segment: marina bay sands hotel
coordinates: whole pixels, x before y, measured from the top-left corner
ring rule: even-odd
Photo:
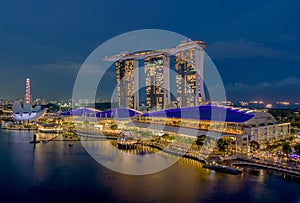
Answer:
[[[172,96],[176,98],[176,102],[177,107],[196,106],[202,103],[205,99],[203,77],[203,72],[204,54],[205,42],[201,41],[195,41],[188,40],[174,47],[161,50],[156,50],[142,51],[131,53],[121,53],[110,57],[106,57],[104,60],[115,62],[116,70],[118,101],[119,107],[123,107],[135,109],[139,109],[140,96],[139,93],[140,88],[139,79],[139,73],[141,64],[144,63],[144,71],[146,94],[146,102],[147,110],[161,110],[166,109],[172,106],[170,86],[170,64],[170,60],[174,60],[176,76],[176,95]]]

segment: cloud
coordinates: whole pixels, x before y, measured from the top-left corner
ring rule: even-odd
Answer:
[[[254,89],[258,89],[274,87],[278,88],[283,86],[292,85],[300,85],[300,79],[293,77],[288,77],[274,83],[264,82],[260,82],[254,85],[245,84],[241,82],[232,84],[229,83],[226,87],[226,89],[230,90],[239,89],[248,89],[250,88]]]
[[[289,41],[293,42],[294,41],[298,41],[300,38],[300,36],[288,34],[285,34],[281,36],[280,39],[281,40],[285,41]]]
[[[268,88],[273,86],[273,84],[266,82],[260,82],[254,85],[247,84],[240,82],[239,83],[235,83],[233,84],[229,83],[226,87],[226,89],[231,91],[238,90],[244,90],[255,89],[259,89]]]
[[[37,66],[36,67],[41,70],[50,73],[61,73],[59,72],[77,73],[81,66],[81,63],[78,61],[82,58],[78,57],[61,57],[57,62],[53,63],[41,64]]]
[[[248,41],[244,39],[236,39],[234,40],[230,40],[218,41],[211,44],[207,47],[207,50],[210,55],[214,58],[218,58],[222,59],[227,58],[242,58],[261,57],[278,57],[284,54],[284,52],[276,49],[270,48],[261,44],[256,43],[252,41]]]
[[[267,82],[260,82],[256,84],[249,84],[241,83],[228,84],[225,88],[227,93],[227,97],[232,100],[252,100],[261,99],[270,101],[285,100],[298,101],[300,92],[300,79],[293,77],[289,77],[273,83]]]

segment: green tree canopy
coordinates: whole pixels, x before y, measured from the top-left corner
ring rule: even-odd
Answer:
[[[291,153],[291,148],[289,144],[288,143],[284,143],[282,146],[282,149],[285,154],[287,154]]]
[[[258,142],[254,141],[252,141],[250,142],[250,146],[254,152],[255,151],[258,149],[259,149],[260,146]]]
[[[300,153],[300,144],[296,144],[294,147],[295,151],[298,153]]]
[[[224,152],[225,152],[226,148],[229,146],[230,142],[229,140],[222,137],[217,141],[217,144],[219,151]]]
[[[113,124],[111,127],[112,130],[117,130],[118,129],[118,125],[117,124]]]
[[[175,138],[171,136],[167,133],[164,133],[161,137],[166,140],[171,140]]]
[[[196,145],[200,146],[204,146],[203,145],[206,139],[206,135],[202,134],[204,135],[201,135],[197,136]]]

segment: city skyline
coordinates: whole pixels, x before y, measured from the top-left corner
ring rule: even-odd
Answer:
[[[280,1],[251,2],[247,3],[235,2],[185,2],[185,5],[193,5],[188,15],[182,15],[178,12],[174,12],[182,2],[171,4],[164,2],[160,2],[155,16],[148,17],[144,11],[156,2],[149,2],[142,5],[135,2],[128,3],[123,7],[118,3],[113,1],[97,6],[81,5],[80,1],[73,1],[73,9],[62,9],[69,4],[65,2],[55,7],[45,4],[30,2],[5,2],[1,8],[1,23],[3,28],[0,34],[0,59],[1,77],[0,86],[5,87],[0,89],[0,97],[13,99],[18,97],[24,90],[19,88],[24,78],[31,77],[34,95],[39,98],[60,99],[71,98],[73,85],[80,66],[91,51],[108,39],[122,33],[138,29],[153,28],[170,30],[187,36],[192,39],[204,39],[207,43],[206,51],[215,63],[223,80],[227,94],[228,100],[250,100],[255,99],[300,101],[298,94],[300,87],[300,58],[297,50],[299,45],[300,33],[298,26],[300,18],[297,9],[299,5],[299,1],[291,1],[287,4]],[[135,8],[137,12],[124,15],[124,8]],[[128,21],[127,25],[122,25],[118,23],[121,17]],[[218,13],[218,15],[211,15],[211,13]],[[111,82],[111,77],[106,80]],[[202,7],[210,8],[203,10]],[[104,16],[111,16],[105,19]],[[140,18],[135,18],[136,14]],[[119,26],[109,26],[115,24]]]
[[[300,0],[208,1],[183,0],[167,1],[118,1],[74,0],[30,1],[11,0],[0,2],[0,155],[2,159],[0,192],[2,202],[203,202],[300,202],[300,95],[300,21]]]

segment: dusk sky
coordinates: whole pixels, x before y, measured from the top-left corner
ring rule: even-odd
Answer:
[[[80,66],[92,51],[105,41],[125,32],[141,29],[162,29],[172,31],[188,37],[194,40],[198,39],[207,42],[206,51],[216,65],[223,79],[227,94],[228,100],[239,100],[262,99],[270,101],[283,100],[300,101],[300,53],[299,49],[300,41],[300,4],[299,0],[283,1],[159,1],[150,0],[146,1],[76,1],[0,1],[0,98],[20,98],[24,95],[25,77],[30,77],[32,85],[32,94],[34,98],[60,99],[71,98],[73,85]]]

